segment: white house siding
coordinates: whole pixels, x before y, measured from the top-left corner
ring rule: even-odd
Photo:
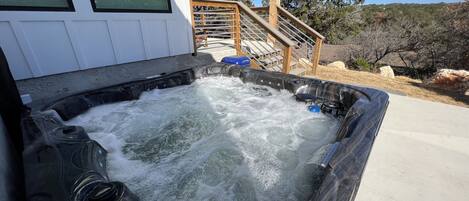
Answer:
[[[0,45],[5,53],[15,80],[18,80],[111,65],[158,58],[183,54],[192,53],[193,48],[189,0],[171,0],[172,13],[121,13],[93,12],[90,0],[73,0],[76,12],[12,11],[0,11]]]

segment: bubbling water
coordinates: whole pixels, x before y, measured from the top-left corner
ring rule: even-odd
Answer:
[[[304,103],[298,102],[292,97],[291,93],[257,85],[243,83],[237,78],[212,77],[200,79],[189,85],[166,89],[158,89],[143,93],[139,100],[122,102],[95,107],[66,123],[84,127],[92,139],[98,141],[108,152],[108,172],[111,179],[122,181],[143,200],[304,200],[310,197],[315,187],[314,176],[317,172],[318,162],[336,136],[338,120],[319,113],[308,112]]]

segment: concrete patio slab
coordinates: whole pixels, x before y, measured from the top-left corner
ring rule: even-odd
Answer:
[[[389,107],[367,164],[359,191],[355,201],[415,201],[419,200],[434,201],[457,201],[468,200],[469,196],[469,109],[461,107],[426,101],[398,95],[390,95]]]

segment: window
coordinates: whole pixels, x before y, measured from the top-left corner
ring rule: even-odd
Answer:
[[[72,0],[0,0],[0,10],[15,10],[36,11],[75,11]]]
[[[91,0],[92,7],[95,12],[141,12],[162,13],[171,13],[171,5],[170,0]]]

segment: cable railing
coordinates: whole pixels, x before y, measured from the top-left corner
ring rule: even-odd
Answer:
[[[278,27],[280,31],[286,35],[292,40],[298,44],[299,48],[296,48],[295,51],[296,52],[303,58],[312,59],[312,54],[311,54],[314,48],[315,40],[294,26],[293,25],[293,24],[283,17],[279,15],[278,18]]]
[[[206,0],[192,0],[192,4],[194,40],[195,49],[208,46],[210,40],[219,39],[226,39],[233,40],[237,55],[244,55],[249,57],[253,66],[267,70],[288,73],[292,67],[292,52],[295,46],[294,42],[259,16],[248,7],[242,3],[234,1]],[[268,41],[268,36],[274,38],[275,42]]]
[[[207,47],[209,38],[218,39],[226,39],[233,38],[233,34],[235,33],[235,11],[233,8],[229,9],[221,7],[213,7],[199,6],[194,8],[193,9],[194,31],[196,48],[201,47]]]
[[[282,49],[285,47],[281,44],[274,44],[266,42],[267,35],[260,26],[255,24],[255,22],[243,13],[241,13],[241,41],[243,52],[251,58],[255,60],[256,64],[264,69],[274,71],[282,71],[283,60]]]
[[[273,26],[274,26],[282,33],[290,39],[296,43],[296,47],[292,51],[293,63],[297,62],[302,65],[296,65],[293,67],[303,68],[307,68],[304,73],[311,74],[316,74],[316,70],[319,63],[320,50],[324,37],[316,31],[307,25],[283,8],[279,6],[275,6],[274,9],[275,9],[276,17],[271,18],[269,11],[271,9],[268,7],[264,7],[252,8],[260,16],[267,20],[271,20],[268,22]]]
[[[319,64],[320,52],[324,38],[322,35],[306,24],[294,16],[289,12],[285,9],[278,5],[276,7],[278,14],[278,29],[283,33],[298,44],[298,48],[295,49],[294,54],[296,59],[298,59],[298,62],[307,67],[306,73],[315,75]]]
[[[194,38],[194,43],[195,49],[209,46],[208,41],[219,40],[232,40],[237,55],[247,55],[251,60],[253,65],[266,70],[279,71],[288,73],[292,70],[303,68],[303,73],[309,73],[316,74],[316,69],[319,63],[320,50],[324,37],[316,31],[301,21],[286,10],[278,5],[267,7],[250,8],[242,3],[235,1],[207,0],[191,0],[192,6]]]

